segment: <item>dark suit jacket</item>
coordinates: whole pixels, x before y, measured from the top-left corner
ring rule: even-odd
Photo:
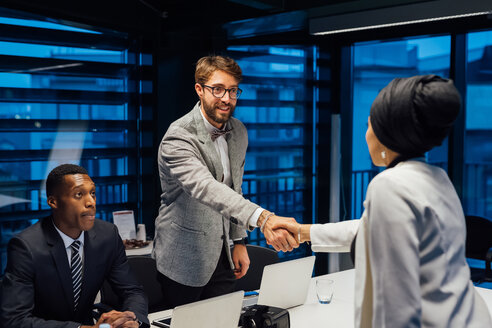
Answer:
[[[22,232],[10,240],[8,247],[8,262],[2,284],[2,294],[0,300],[0,325],[6,328],[15,327],[23,328],[30,327],[78,327],[81,323],[92,325],[92,309],[95,298],[105,279],[110,283],[117,294],[124,300],[123,309],[133,311],[141,321],[148,323],[147,314],[147,300],[145,294],[132,275],[127,261],[123,244],[116,228],[113,224],[96,219],[93,229],[84,233],[84,259],[82,288],[78,309],[74,310],[71,274],[66,251],[63,241],[53,225],[51,217],[47,217]]]

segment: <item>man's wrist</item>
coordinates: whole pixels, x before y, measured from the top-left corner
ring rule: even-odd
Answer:
[[[265,219],[271,212],[267,210],[263,210],[259,217],[257,221],[257,227],[261,227],[262,224]]]
[[[264,230],[268,220],[276,214],[272,212],[271,212],[269,213],[268,213],[262,222],[260,228],[260,230],[263,234],[264,232]]]
[[[235,245],[245,245],[246,243],[244,238],[242,239],[234,240],[233,243]]]

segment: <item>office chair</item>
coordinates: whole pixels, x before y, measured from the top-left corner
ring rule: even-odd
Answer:
[[[157,278],[156,260],[149,256],[128,256],[128,262],[134,275],[137,280],[143,287],[143,289],[148,298],[149,313],[160,311],[166,309],[162,304],[162,297],[161,286]],[[100,306],[105,312],[108,308],[104,308],[105,305],[117,310],[121,308],[121,303],[117,296],[112,289],[111,285],[106,280],[101,289],[101,300],[102,306]]]
[[[492,258],[492,221],[482,217],[467,215],[465,217],[467,233],[465,254],[467,258],[479,259],[485,261],[485,268],[481,269],[471,268],[471,279],[475,282],[492,282],[492,271],[490,266]]]
[[[280,262],[277,254],[278,253],[271,249],[254,245],[246,245],[248,253],[250,260],[250,266],[248,271],[245,276],[238,280],[237,281],[235,289],[236,291],[240,290],[249,291],[256,290],[260,288],[261,280],[263,272],[263,268],[267,265],[276,263]]]

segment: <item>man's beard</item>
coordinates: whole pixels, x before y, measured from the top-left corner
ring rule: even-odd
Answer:
[[[231,104],[227,105],[230,109],[227,115],[217,115],[217,111],[219,111],[220,110],[215,107],[219,104],[215,104],[211,105],[204,101],[202,101],[203,108],[208,117],[214,121],[215,122],[221,124],[226,123],[233,114],[235,109],[235,106]]]

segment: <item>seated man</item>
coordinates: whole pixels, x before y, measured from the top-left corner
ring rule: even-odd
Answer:
[[[147,310],[147,300],[142,289],[131,274],[121,239],[116,228],[113,224],[96,219],[96,200],[95,185],[85,169],[77,165],[62,164],[51,171],[46,182],[46,191],[52,215],[44,218],[11,239],[8,245],[8,261],[2,284],[2,292],[0,299],[0,320],[2,327],[8,328],[13,327],[69,327],[78,328],[97,327],[102,323],[110,323],[112,328],[125,327],[148,327]],[[124,312],[113,311],[103,314],[95,326],[91,312],[95,298],[105,278],[123,301]]]

